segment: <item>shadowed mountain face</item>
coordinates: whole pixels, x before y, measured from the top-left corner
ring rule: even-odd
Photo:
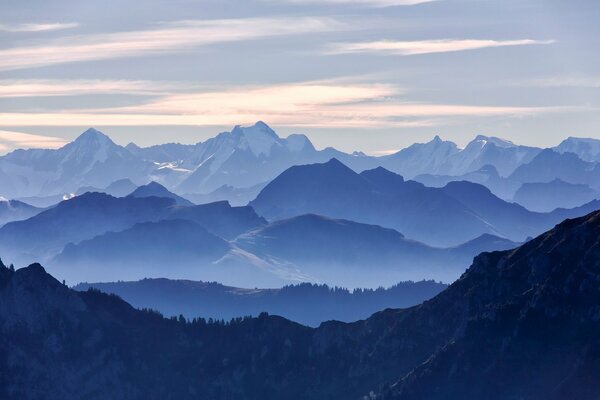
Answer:
[[[74,290],[85,291],[92,287],[107,293],[115,293],[135,307],[156,310],[168,316],[183,314],[188,319],[199,317],[228,320],[241,316],[257,316],[262,312],[283,316],[296,322],[315,327],[324,321],[335,320],[350,322],[365,318],[377,311],[388,308],[403,308],[419,304],[441,292],[447,285],[432,281],[402,282],[387,289],[359,289],[352,291],[345,289],[306,283],[275,289],[247,289],[225,286],[215,282],[203,282],[184,280],[151,279],[130,282],[88,283],[78,284]]]
[[[303,399],[360,398],[372,391],[381,398],[416,399],[571,399],[592,400],[600,396],[597,372],[600,365],[600,241],[600,212],[569,221],[514,250],[481,254],[461,278],[437,296],[419,306],[403,310],[386,310],[356,323],[329,322],[313,330],[276,317],[237,320],[228,324],[166,320],[153,313],[136,311],[120,299],[95,292],[74,292],[56,281],[37,264],[14,272],[0,267],[0,349],[3,374],[0,389],[3,398],[37,398],[36,392],[24,388],[43,388],[44,398],[117,398],[125,392],[141,398],[197,398],[199,393],[204,397],[216,399]]]
[[[596,209],[594,204],[585,205],[584,210],[573,210],[566,215],[562,212],[546,214],[532,212],[519,205],[503,201],[494,195],[484,186],[468,182],[452,182],[443,188],[429,188],[413,181],[405,181],[402,177],[382,168],[367,171],[357,174],[333,158],[329,163],[293,167],[283,173],[264,188],[250,205],[260,214],[269,219],[279,219],[307,213],[312,213],[384,226],[395,229],[409,237],[436,246],[450,246],[465,242],[481,235],[490,233],[517,241],[523,241],[548,229],[566,217],[583,215]]]

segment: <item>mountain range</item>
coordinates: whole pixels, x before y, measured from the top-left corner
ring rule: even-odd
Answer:
[[[0,395],[4,398],[135,398],[290,399],[370,398],[377,399],[530,399],[597,399],[600,395],[597,373],[600,363],[600,299],[599,259],[600,213],[596,212],[578,219],[568,220],[516,249],[479,255],[462,277],[428,302],[406,309],[387,309],[355,323],[327,322],[316,328],[305,327],[279,317],[262,314],[257,318],[237,318],[228,323],[181,318],[165,319],[155,312],[135,310],[121,299],[93,290],[79,293],[58,282],[37,263],[15,271],[0,265],[0,360],[1,364]]]
[[[270,220],[275,220],[311,213],[372,224],[394,229],[413,239],[435,246],[446,247],[458,245],[484,234],[491,234],[519,242],[543,232],[568,217],[581,216],[600,207],[599,201],[592,201],[583,206],[569,210],[559,209],[549,213],[538,213],[532,212],[517,204],[504,201],[496,196],[484,186],[469,182],[451,182],[442,188],[430,188],[414,181],[405,181],[402,176],[395,174],[380,167],[358,174],[334,158],[326,163],[292,167],[270,182],[250,204],[259,214]]]
[[[377,311],[388,308],[404,308],[417,305],[433,297],[446,288],[446,284],[431,281],[401,282],[388,288],[347,290],[343,288],[307,283],[286,286],[274,289],[250,289],[225,286],[215,282],[159,279],[97,283],[81,283],[73,288],[79,291],[86,291],[91,288],[97,289],[103,292],[117,295],[138,309],[151,309],[156,310],[167,316],[177,316],[181,314],[188,319],[201,318],[227,321],[240,316],[257,316],[263,312],[282,316],[296,322],[313,327],[319,326],[323,322],[333,320],[351,322],[365,318]]]
[[[255,197],[261,188],[289,167],[296,165],[319,163],[335,158],[357,172],[381,166],[406,178],[440,186],[455,180],[468,180],[487,185],[499,197],[510,200],[522,184],[552,181],[557,178],[569,183],[584,183],[594,190],[599,188],[598,157],[599,141],[594,139],[569,138],[551,150],[518,145],[496,137],[478,135],[462,149],[452,142],[443,140],[437,136],[429,142],[414,144],[393,154],[379,157],[369,156],[361,152],[345,153],[332,148],[317,150],[305,135],[294,134],[282,139],[263,121],[249,127],[236,126],[232,131],[220,133],[215,137],[193,145],[170,143],[143,148],[131,143],[124,147],[116,144],[107,136],[91,127],[74,141],[57,150],[30,149],[14,151],[0,158],[0,195],[12,199],[18,199],[35,206],[46,207],[66,198],[89,191],[100,191],[119,196],[123,195],[107,188],[113,183],[127,179],[137,186],[155,181],[181,196],[196,203],[226,200],[235,205],[244,205]],[[488,171],[489,177],[484,179],[478,171]],[[549,151],[563,157],[556,160]]]
[[[483,251],[509,249],[570,217],[581,216],[600,207],[596,200],[572,209],[558,209],[548,213],[532,212],[517,204],[507,202],[495,196],[484,186],[468,182],[451,182],[442,188],[430,188],[379,167],[358,174],[337,160],[333,159],[325,163],[290,167],[266,186],[248,206],[231,207],[226,201],[195,205],[155,182],[138,188],[125,197],[117,198],[101,193],[84,193],[23,221],[11,222],[0,228],[0,250],[10,262],[21,265],[40,260],[46,262],[53,273],[70,282],[156,278],[212,280],[235,286],[278,287],[291,283],[306,281],[354,288],[387,286],[399,281],[429,279],[451,282],[461,274],[474,256]]]

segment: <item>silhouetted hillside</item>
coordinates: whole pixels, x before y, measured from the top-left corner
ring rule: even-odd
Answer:
[[[75,290],[84,291],[90,288],[95,288],[107,293],[116,294],[137,308],[155,309],[167,316],[183,314],[188,319],[199,317],[228,320],[242,316],[257,316],[262,312],[283,316],[293,321],[312,326],[318,326],[322,321],[335,320],[350,322],[365,318],[377,311],[387,308],[404,308],[418,304],[434,296],[448,286],[434,281],[402,282],[388,288],[350,290],[308,283],[286,286],[280,289],[247,289],[225,286],[215,282],[204,282],[184,280],[150,279],[130,282],[84,283],[74,286]]]
[[[0,396],[7,399],[58,398],[105,398],[318,399],[359,398],[370,393],[381,398],[416,399],[504,399],[553,400],[563,399],[596,400],[600,395],[597,373],[600,363],[600,241],[600,212],[566,222],[514,250],[481,254],[459,280],[431,300],[406,310],[388,309],[356,323],[327,322],[314,330],[265,313],[256,318],[236,319],[229,323],[164,319],[155,313],[135,310],[121,299],[95,291],[77,292],[57,282],[38,263],[16,271],[0,266],[0,369]]]

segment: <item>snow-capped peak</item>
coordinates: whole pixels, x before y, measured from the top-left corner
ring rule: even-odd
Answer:
[[[233,137],[239,137],[241,147],[247,146],[255,156],[265,155],[269,156],[273,146],[278,144],[281,145],[281,140],[273,130],[268,125],[261,121],[259,121],[252,126],[246,127],[236,126],[231,133]]]
[[[512,142],[501,138],[491,136],[477,135],[467,146],[474,146],[482,148],[489,143],[501,147],[505,148],[509,147],[513,147],[516,145]]]

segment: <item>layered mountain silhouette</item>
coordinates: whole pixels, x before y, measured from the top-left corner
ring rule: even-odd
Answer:
[[[216,235],[229,239],[266,222],[249,207],[231,207],[226,202],[187,207],[177,206],[174,199],[166,197],[130,197],[116,198],[103,193],[87,193],[63,202],[26,220],[9,223],[0,228],[0,250],[5,257],[16,263],[30,262],[34,260],[49,260],[59,253],[68,243],[76,243],[93,238],[104,233],[122,231],[142,222],[155,222],[166,219],[185,219],[196,223]],[[130,250],[139,253],[146,249],[134,247]]]
[[[285,218],[310,213],[374,224],[395,229],[409,237],[436,246],[450,246],[459,244],[484,234],[502,236],[514,241],[522,241],[548,229],[566,217],[583,215],[597,208],[595,201],[572,211],[560,210],[545,214],[532,212],[519,205],[504,201],[494,195],[484,186],[468,182],[452,182],[442,188],[430,188],[413,181],[405,181],[402,177],[382,168],[356,173],[333,158],[327,163],[291,167],[266,186],[250,205],[261,215],[271,220]]]
[[[145,279],[140,281],[96,283],[83,283],[76,286],[74,290],[83,291],[94,288],[110,294],[116,294],[138,309],[151,309],[156,310],[167,316],[176,316],[182,314],[189,319],[198,317],[211,318],[215,320],[229,320],[241,316],[257,316],[262,312],[279,315],[299,323],[316,327],[325,321],[334,320],[350,322],[365,318],[377,311],[388,308],[403,308],[417,305],[441,292],[448,285],[432,281],[402,282],[387,288],[349,290],[342,288],[306,283],[275,289],[249,289],[226,286],[215,282],[207,282],[184,280],[154,279]]]
[[[600,394],[597,371],[600,366],[600,323],[597,315],[600,308],[599,258],[600,212],[567,221],[514,250],[481,254],[459,280],[428,302],[406,309],[388,309],[356,323],[327,322],[314,330],[265,313],[256,318],[235,319],[228,323],[163,318],[155,312],[137,311],[117,297],[95,291],[77,292],[54,280],[38,263],[16,271],[0,267],[0,349],[3,373],[0,383],[1,397],[26,399],[39,397],[31,388],[43,388],[44,398],[116,398],[127,392],[142,398],[176,397],[182,399],[202,397],[217,399],[326,399],[331,398],[460,399],[596,399]]]
[[[5,224],[9,222],[23,220],[27,219],[43,211],[43,209],[36,207],[30,205],[20,201],[14,200],[8,200],[0,197],[0,227]]]
[[[376,287],[390,282],[413,279],[418,280],[427,277],[450,282],[458,277],[470,263],[475,255],[487,250],[500,250],[517,247],[517,243],[489,235],[453,248],[444,249],[431,247],[405,237],[395,230],[345,220],[333,219],[313,214],[309,214],[274,222],[264,227],[239,236],[233,243],[237,247],[275,265],[283,265],[287,268],[297,269],[314,281],[349,287]]]
[[[576,184],[565,182],[559,179],[556,179],[550,182],[528,183],[523,184],[517,191],[514,196],[514,201],[533,211],[547,212],[559,208],[572,208],[600,198],[600,193],[592,189],[588,185],[582,184]]]

